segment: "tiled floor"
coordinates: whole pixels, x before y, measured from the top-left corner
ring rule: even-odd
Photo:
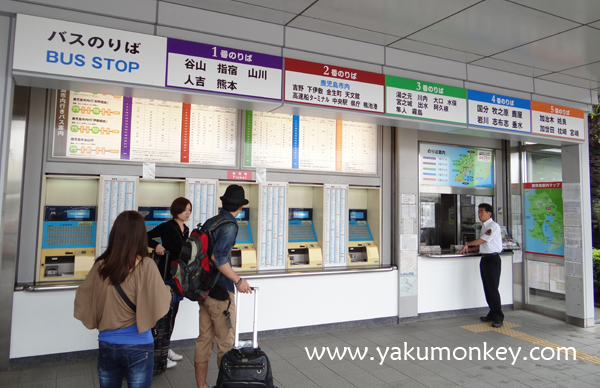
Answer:
[[[560,387],[579,388],[600,387],[600,326],[584,329],[569,325],[561,321],[525,311],[508,311],[504,328],[497,330],[480,323],[477,315],[345,331],[335,331],[314,335],[262,340],[260,344],[270,357],[276,384],[279,388],[428,387],[436,388],[451,387],[497,387],[506,388],[533,387],[556,388]],[[0,388],[45,387],[99,387],[95,362],[83,362],[52,367],[40,367],[0,373]],[[154,379],[152,387],[195,387],[193,364],[193,348],[179,350],[185,357],[177,366]],[[309,360],[305,348],[322,351],[323,347],[356,350],[366,353],[362,360],[354,359],[347,354],[341,359],[324,358]],[[557,360],[556,349],[546,348],[542,352],[539,346],[569,346],[586,355],[585,360],[566,360],[563,352]],[[210,366],[208,383],[216,383],[217,371],[214,354]],[[385,355],[385,360],[381,362],[381,354]],[[540,359],[543,354],[548,360]]]

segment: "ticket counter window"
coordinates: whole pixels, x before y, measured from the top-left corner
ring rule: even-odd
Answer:
[[[464,194],[443,194],[421,193],[420,198],[420,250],[424,252],[430,251],[451,250],[456,246],[462,245],[466,242],[479,238],[481,227],[481,223],[478,218],[478,207],[480,203],[488,203],[493,206],[493,197]]]

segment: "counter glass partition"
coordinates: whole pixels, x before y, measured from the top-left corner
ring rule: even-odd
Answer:
[[[420,193],[420,241],[421,251],[454,250],[455,246],[477,239],[481,229],[481,224],[478,218],[477,209],[480,203],[488,203],[494,207],[494,201],[492,196],[482,196],[466,194]]]

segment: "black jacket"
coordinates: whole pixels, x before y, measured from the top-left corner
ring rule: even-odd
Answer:
[[[154,250],[159,244],[154,238],[161,238],[161,245],[170,253],[169,260],[174,260],[178,258],[184,241],[189,237],[189,228],[184,223],[184,229],[183,233],[175,220],[169,220],[157,226],[147,233],[148,239],[148,246]],[[158,264],[159,270],[164,277],[165,260],[162,257]],[[170,271],[166,270],[168,274]]]

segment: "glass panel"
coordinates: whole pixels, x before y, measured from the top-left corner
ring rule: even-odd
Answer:
[[[457,232],[457,196],[452,194],[437,194],[421,193],[420,201],[421,221],[421,225],[420,246],[438,246],[442,249],[446,250],[451,248],[451,246],[458,243]]]

